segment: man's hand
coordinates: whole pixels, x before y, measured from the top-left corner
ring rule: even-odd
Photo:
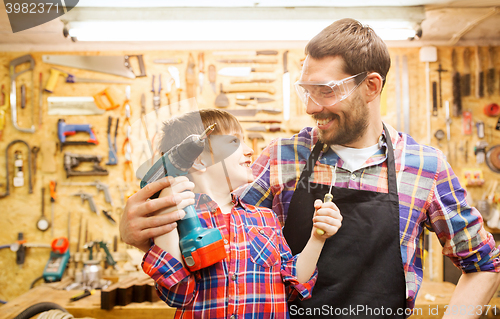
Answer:
[[[313,203],[316,211],[313,217],[313,225],[312,236],[317,238],[323,240],[323,241],[337,233],[342,224],[342,217],[338,208],[333,202],[328,202],[324,203],[318,199]],[[320,229],[324,231],[324,234],[320,235],[316,230]]]
[[[176,221],[184,217],[185,212],[181,209],[194,203],[194,195],[191,191],[195,185],[185,177],[165,177],[146,186],[128,199],[120,223],[120,235],[123,241],[128,244],[136,247],[146,252],[150,247],[150,239],[167,233],[176,228]],[[161,196],[156,199],[150,200],[148,198],[163,189]]]

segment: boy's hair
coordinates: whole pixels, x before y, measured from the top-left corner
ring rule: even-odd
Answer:
[[[351,75],[355,75],[365,71],[379,73],[382,77],[384,86],[391,62],[387,46],[379,36],[368,26],[364,26],[357,20],[347,18],[336,21],[324,29],[312,39],[310,40],[305,49],[305,54],[315,59],[320,59],[328,57],[340,56],[344,62],[344,68],[343,72]]]
[[[163,123],[162,134],[163,132],[158,148],[161,153],[166,153],[173,147],[181,142],[187,137],[192,134],[201,134],[206,128],[215,123],[217,123],[212,134],[217,135],[221,135],[228,134],[232,132],[244,132],[236,117],[226,111],[214,109],[201,109],[201,110],[189,112],[178,117],[173,118]]]

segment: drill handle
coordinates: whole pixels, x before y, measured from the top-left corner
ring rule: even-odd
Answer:
[[[58,79],[60,75],[65,76],[65,77],[69,76],[68,74],[60,70],[53,68],[51,68],[50,71],[50,75],[45,87],[45,91],[50,93],[54,93],[53,92],[57,84]]]

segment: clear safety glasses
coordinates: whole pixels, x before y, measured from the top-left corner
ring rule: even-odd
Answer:
[[[337,81],[321,82],[323,81],[297,81],[294,86],[300,98],[305,105],[307,105],[309,98],[315,103],[320,106],[327,107],[331,106],[345,99],[366,79],[368,72],[365,71],[356,75]]]

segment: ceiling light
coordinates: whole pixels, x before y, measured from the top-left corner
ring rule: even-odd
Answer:
[[[308,41],[334,20],[207,20],[182,20],[160,21],[136,21],[72,21],[69,25],[69,35],[76,38],[80,41]],[[409,21],[361,21],[373,28],[383,40],[405,40],[415,36],[415,30]]]

